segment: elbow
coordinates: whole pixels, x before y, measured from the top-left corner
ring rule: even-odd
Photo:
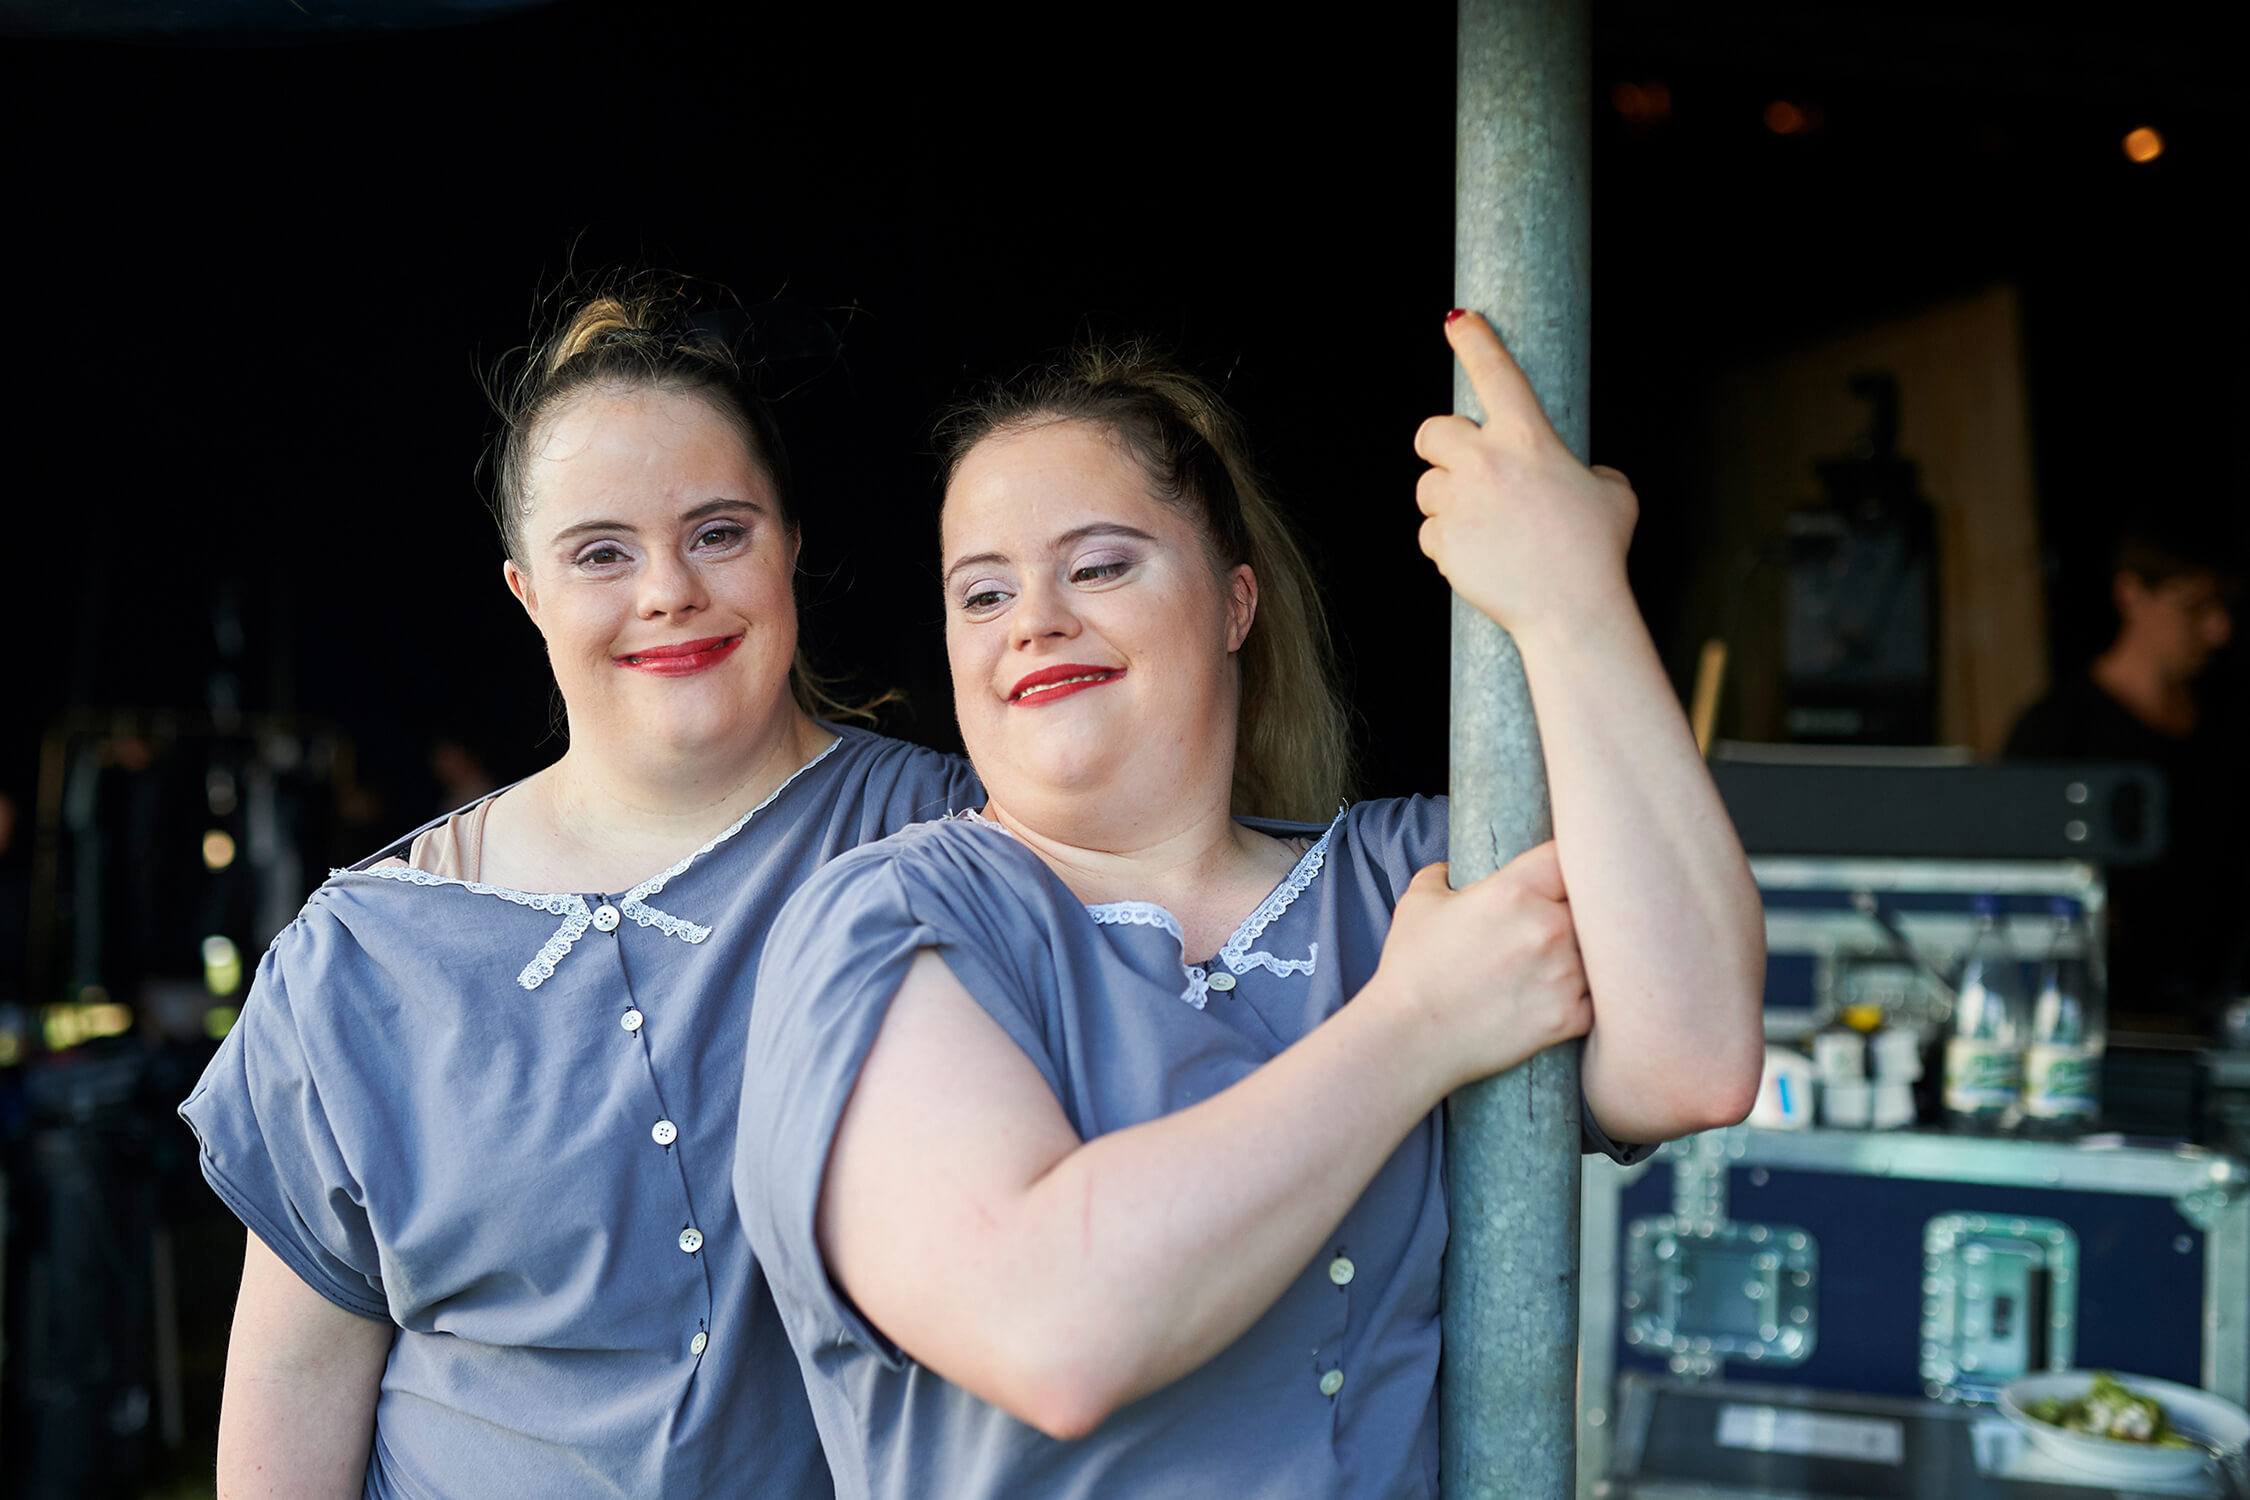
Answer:
[[[1695,1121],[1686,1133],[1727,1128],[1741,1123],[1747,1118],[1755,1104],[1762,1075],[1762,1053],[1751,1068],[1731,1067],[1714,1077],[1692,1102]]]
[[[1734,1035],[1713,1050],[1710,1064],[1686,1104],[1694,1120],[1691,1132],[1735,1126],[1747,1118],[1756,1102],[1763,1077],[1765,1046],[1763,1017],[1762,948],[1760,944],[1760,982],[1740,984],[1733,1012],[1743,1018]]]
[[[1066,1442],[1084,1439],[1147,1388],[1135,1386],[1132,1372],[1145,1363],[1131,1333],[1077,1300],[1060,1304],[1028,1291],[1006,1317],[986,1324],[989,1341],[965,1369],[938,1371],[1047,1437]]]
[[[1020,1409],[1011,1409],[1011,1413],[1049,1438],[1063,1442],[1073,1442],[1086,1438],[1096,1431],[1116,1407],[1096,1393],[1067,1390],[1041,1391]]]
[[[1059,1367],[1022,1371],[1006,1390],[996,1394],[995,1405],[1050,1438],[1067,1443],[1091,1436],[1124,1402],[1124,1393],[1111,1381],[1099,1378],[1074,1360]]]
[[[1634,1038],[1632,1047],[1608,1041],[1598,1090],[1588,1096],[1604,1129],[1619,1141],[1653,1143],[1737,1125],[1747,1118],[1756,1102],[1762,1080],[1765,1053],[1761,991],[1754,989],[1714,1010],[1706,1006],[1697,1021],[1652,1038]],[[1692,1012],[1684,998],[1677,1012]],[[1597,1022],[1596,1039],[1603,1035]]]
[[[1661,1093],[1661,1117],[1651,1120],[1643,1135],[1649,1142],[1674,1139],[1740,1124],[1755,1105],[1761,1074],[1729,1066],[1711,1071],[1699,1079],[1681,1079],[1675,1087]]]

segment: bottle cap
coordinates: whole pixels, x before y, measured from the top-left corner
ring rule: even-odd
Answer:
[[[1845,1026],[1862,1033],[1871,1033],[1881,1028],[1884,1020],[1884,1011],[1880,1005],[1869,1003],[1859,1003],[1844,1008],[1839,1018]]]

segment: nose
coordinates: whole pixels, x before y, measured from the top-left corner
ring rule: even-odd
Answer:
[[[1074,638],[1081,629],[1066,593],[1049,579],[1035,576],[1024,583],[1009,616],[1011,647],[1024,649],[1041,640]]]
[[[659,550],[649,560],[640,575],[636,607],[639,617],[645,619],[692,614],[705,607],[708,601],[706,586],[701,573],[688,559],[676,552]]]

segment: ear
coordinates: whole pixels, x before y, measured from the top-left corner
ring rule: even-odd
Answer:
[[[535,592],[529,577],[511,558],[503,561],[503,578],[508,589],[523,607],[536,627],[538,618],[538,607]]]
[[[1247,637],[1255,618],[1258,600],[1258,584],[1253,570],[1246,564],[1239,564],[1227,574],[1228,593],[1227,608],[1228,615],[1227,648],[1229,654],[1238,651]]]
[[[2128,570],[2121,570],[2112,577],[2112,602],[2122,623],[2130,624],[2137,618],[2146,604],[2150,593],[2138,575]]]

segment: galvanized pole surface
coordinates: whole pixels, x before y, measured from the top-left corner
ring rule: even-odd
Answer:
[[[1452,1234],[1444,1276],[1443,1484],[1449,1500],[1566,1500],[1575,1490],[1579,1157],[1578,1047],[1571,1043],[1451,1097],[1446,1124]],[[1590,350],[1590,23],[1587,0],[1459,0],[1456,303],[1488,316],[1528,376],[1557,432],[1582,459],[1587,453]],[[1450,868],[1455,886],[1468,884],[1551,835],[1545,765],[1521,660],[1509,635],[1457,596],[1453,601]],[[1456,370],[1456,410],[1481,420],[1473,390]]]

